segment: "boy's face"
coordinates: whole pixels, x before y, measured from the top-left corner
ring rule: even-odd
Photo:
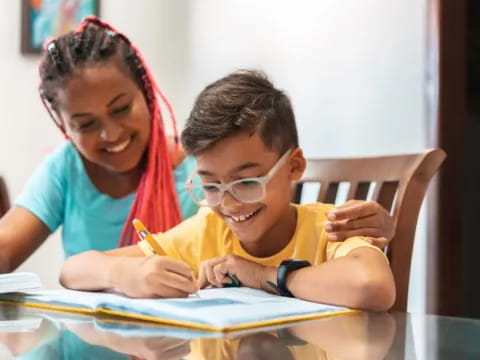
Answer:
[[[236,199],[229,193],[225,191],[223,199],[219,205],[211,208],[224,219],[234,233],[244,245],[260,241],[265,234],[275,228],[277,233],[292,213],[290,207],[291,181],[300,179],[304,169],[305,160],[300,149],[294,149],[287,161],[276,173],[267,184],[265,198],[257,203],[244,203]],[[224,184],[240,179],[265,176],[283,155],[266,147],[261,139],[256,133],[251,136],[241,133],[220,141],[210,149],[196,156],[199,174],[203,183],[219,183]]]

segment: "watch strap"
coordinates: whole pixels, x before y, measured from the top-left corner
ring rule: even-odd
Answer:
[[[303,260],[289,259],[283,261],[280,265],[277,272],[277,283],[276,285],[269,281],[267,281],[267,285],[269,285],[278,295],[289,297],[293,297],[293,295],[288,289],[286,285],[287,281],[288,274],[291,272],[311,265],[309,261]]]

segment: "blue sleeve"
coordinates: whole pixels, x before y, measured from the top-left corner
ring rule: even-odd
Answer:
[[[174,171],[175,182],[175,186],[182,215],[182,219],[184,220],[196,214],[198,210],[198,205],[193,201],[188,193],[185,188],[185,184],[188,178],[193,171],[196,167],[196,161],[191,157],[187,157]]]
[[[39,166],[27,182],[24,188],[15,202],[15,205],[22,207],[30,211],[37,217],[53,232],[63,223],[65,206],[65,193],[66,189],[65,168],[65,164],[67,157],[64,151],[58,151],[48,156]]]

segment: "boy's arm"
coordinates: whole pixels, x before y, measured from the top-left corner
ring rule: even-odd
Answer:
[[[99,251],[89,251],[72,256],[66,260],[61,270],[60,279],[61,284],[68,288],[79,290],[112,290],[121,292],[129,296],[146,298],[157,297],[184,297],[197,291],[197,283],[190,267],[181,261],[164,256],[155,256],[145,257],[138,246],[130,246],[109,251],[104,253]]]
[[[315,302],[339,305],[366,310],[385,311],[393,305],[395,298],[395,286],[390,267],[384,255],[377,250],[367,247],[359,247],[352,250],[345,256],[331,260],[321,264],[300,269],[289,274],[287,280],[287,288],[295,297]],[[266,280],[276,283],[277,267],[263,267],[262,284],[266,284]]]
[[[334,316],[324,321],[318,321],[306,322],[302,324],[288,328],[288,332],[300,339],[325,351],[331,357],[343,359],[384,359],[387,355],[394,339],[396,330],[396,323],[394,317],[390,314],[386,312],[360,312],[346,316]]]

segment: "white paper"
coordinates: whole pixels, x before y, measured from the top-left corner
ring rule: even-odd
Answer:
[[[37,289],[41,289],[41,282],[39,277],[37,274],[29,272],[13,272],[15,273],[0,274],[0,293],[16,292],[21,291],[25,291]]]

